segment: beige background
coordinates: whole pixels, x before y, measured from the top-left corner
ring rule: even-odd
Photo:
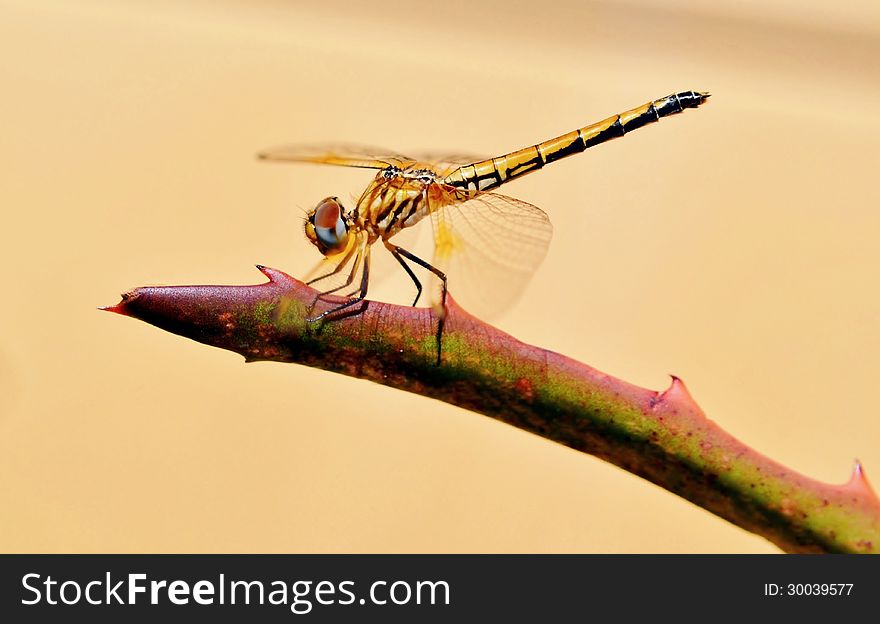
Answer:
[[[772,545],[610,465],[490,420],[418,396],[298,366],[257,363],[95,309],[137,284],[258,283],[257,262],[302,275],[316,258],[300,232],[300,210],[331,194],[356,195],[371,175],[358,170],[258,164],[254,151],[281,142],[345,141],[408,148],[496,153],[518,148],[680,89],[709,89],[710,103],[514,183],[505,191],[544,207],[557,227],[550,254],[520,303],[495,323],[526,341],[557,350],[632,382],[660,390],[678,373],[713,420],[761,451],[815,478],[842,483],[858,456],[875,482],[880,481],[880,416],[876,404],[880,341],[878,155],[880,143],[880,10],[875,0],[833,3],[636,0],[626,3],[542,2],[321,3],[321,8],[282,2],[28,2],[0,2],[0,276],[3,286],[0,326],[0,551],[375,552],[774,552]],[[410,293],[404,278],[385,282],[375,296],[401,300]]]

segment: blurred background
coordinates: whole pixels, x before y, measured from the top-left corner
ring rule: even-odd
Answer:
[[[389,388],[295,365],[254,363],[94,308],[118,302],[118,293],[143,284],[262,283],[255,262],[302,276],[317,259],[301,232],[302,212],[327,195],[358,196],[370,172],[308,165],[265,165],[254,160],[256,150],[283,142],[351,142],[408,149],[502,154],[680,90],[709,89],[714,97],[704,105],[505,186],[505,192],[543,207],[556,225],[550,253],[519,303],[493,322],[524,341],[559,351],[633,383],[660,390],[679,374],[712,420],[768,456],[819,480],[845,482],[855,457],[880,481],[880,420],[876,404],[880,342],[878,150],[880,143],[880,4],[873,0],[839,2],[647,0],[623,2],[462,2],[390,4],[354,2],[57,2],[1,0],[0,5],[0,207],[0,276],[5,289],[0,314],[0,552],[775,552],[774,546],[618,468],[481,416]],[[372,295],[404,303],[412,288],[401,272]]]

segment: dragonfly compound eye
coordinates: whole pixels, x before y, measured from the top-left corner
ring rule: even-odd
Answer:
[[[345,248],[348,241],[348,227],[343,214],[343,209],[336,198],[332,197],[322,200],[310,214],[306,224],[306,234],[310,241],[317,246],[322,253],[326,255],[335,253]]]

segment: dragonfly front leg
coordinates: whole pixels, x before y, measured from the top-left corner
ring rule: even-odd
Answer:
[[[349,286],[354,281],[354,277],[359,269],[361,260],[360,255],[357,255],[347,278],[343,283],[331,289],[319,293],[313,301],[309,309],[309,313],[310,315],[318,301],[322,299],[324,296],[335,293]],[[344,295],[350,297],[354,295],[354,293],[359,291],[359,287],[351,293]],[[311,322],[314,322],[310,319]]]
[[[352,246],[340,262],[330,271],[306,282],[307,285],[312,285],[334,276],[338,274],[348,265],[358,248],[357,246]],[[329,290],[318,292],[312,301],[308,309],[308,313],[310,316],[318,301],[325,295],[331,294],[348,286],[352,283],[359,265],[359,256],[353,265],[348,277],[344,283]],[[311,318],[306,320],[313,322]]]
[[[363,258],[363,269],[359,291],[356,297],[344,303],[323,312],[317,316],[308,318],[307,321],[311,323],[317,322],[329,316],[349,308],[360,303],[365,299],[368,289],[369,281],[370,259],[370,249],[368,245],[360,248],[351,274],[352,278],[361,262],[361,258]],[[323,295],[328,293],[320,293],[318,299]],[[334,289],[338,290],[344,286]]]
[[[441,309],[438,315],[438,327],[436,336],[437,344],[437,365],[439,366],[441,362],[442,348],[442,335],[445,322],[446,310],[447,282],[447,277],[444,273],[432,265],[404,249],[398,246],[393,246],[385,240],[385,244],[415,282],[418,288],[418,294],[413,305],[417,302],[421,292],[421,285],[411,270],[402,260],[401,256],[417,264],[430,271],[440,279],[442,284],[441,289]]]
[[[348,264],[354,254],[359,249],[355,244],[346,254],[343,258],[334,268],[334,269],[322,275],[306,281],[306,285],[311,285],[324,280],[340,273],[344,267]],[[313,272],[317,270],[317,266],[313,271]],[[332,292],[331,290],[326,292]]]

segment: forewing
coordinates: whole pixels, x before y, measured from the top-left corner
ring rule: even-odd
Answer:
[[[431,164],[434,170],[443,177],[452,171],[464,165],[482,161],[487,158],[481,155],[458,153],[422,152],[413,154],[412,157],[416,162]]]
[[[454,203],[432,212],[435,240],[434,265],[447,274],[449,293],[467,310],[483,318],[488,318],[510,307],[522,292],[531,276],[544,260],[552,235],[552,226],[548,217],[542,210],[526,202],[495,193],[485,193],[462,203]]]
[[[383,169],[391,166],[403,168],[414,161],[410,158],[380,148],[346,145],[283,145],[264,150],[258,153],[258,159],[269,161],[292,162],[302,162],[374,169]]]

